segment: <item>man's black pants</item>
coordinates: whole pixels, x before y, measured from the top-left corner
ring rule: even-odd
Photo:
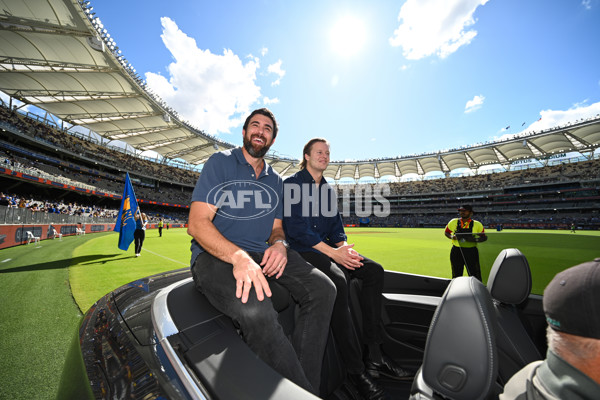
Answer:
[[[473,276],[482,281],[479,259],[478,247],[463,247],[453,246],[451,250],[450,257],[452,268],[452,278],[463,276],[463,270],[466,266],[468,276]]]
[[[330,278],[336,286],[337,292],[331,319],[332,331],[341,349],[341,356],[350,374],[357,374],[363,372],[364,368],[362,349],[350,310],[350,302],[348,285],[350,278],[357,278],[362,280],[362,288],[359,299],[362,313],[363,324],[362,329],[363,338],[362,343],[367,344],[382,343],[381,320],[384,271],[381,265],[367,258],[363,260],[363,266],[354,270],[350,270],[338,265],[323,253],[311,252],[300,253],[303,258]]]

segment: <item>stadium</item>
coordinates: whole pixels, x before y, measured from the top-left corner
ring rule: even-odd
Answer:
[[[4,93],[0,110],[0,188],[0,252],[22,260],[21,266],[8,263],[0,269],[3,278],[20,271],[35,272],[32,249],[53,245],[63,255],[98,238],[110,240],[116,252],[116,234],[112,233],[121,202],[126,172],[131,176],[138,202],[150,218],[150,231],[163,219],[174,232],[181,232],[178,247],[188,253],[169,256],[178,261],[158,269],[138,270],[132,275],[82,301],[74,292],[70,312],[77,311],[54,336],[74,333],[82,318],[79,309],[84,314],[97,298],[125,283],[185,266],[189,259],[189,237],[184,236],[192,193],[205,162],[213,154],[236,146],[191,125],[156,95],[117,49],[114,41],[94,16],[87,1],[38,1],[35,8],[17,0],[5,2],[0,18],[0,91]],[[526,232],[533,237],[537,231],[574,232],[590,241],[579,255],[571,254],[565,247],[563,257],[583,262],[597,256],[600,222],[600,115],[539,131],[519,134],[510,138],[429,153],[388,158],[331,162],[324,174],[336,188],[345,226],[353,233],[414,229],[414,233],[434,229],[439,236],[460,205],[469,204],[476,210],[476,218],[492,233]],[[18,363],[30,359],[9,348],[26,345],[27,341],[13,340],[24,329],[32,329],[31,342],[44,329],[28,327],[32,320],[47,323],[39,314],[25,315],[3,306],[1,338],[2,359],[15,357],[15,362],[3,361],[0,383],[0,398],[20,398],[17,370],[26,367]],[[53,356],[54,373],[29,373],[37,383],[24,383],[33,389],[22,398],[54,398],[54,392],[39,395],[49,380],[57,391],[70,337],[62,339]],[[284,178],[299,171],[299,160],[279,156],[271,151],[265,159]],[[368,212],[379,203],[365,199],[365,193],[382,192],[390,211],[381,217]],[[441,277],[434,291],[439,297],[447,285],[448,261],[436,277]],[[231,398],[231,392],[212,392],[180,398]],[[163,398],[156,382],[146,384],[155,390],[134,398]],[[495,247],[485,258],[489,271],[500,249]],[[423,352],[409,356],[417,368]],[[6,323],[12,314],[19,314],[18,323]],[[150,150],[158,154],[154,159],[140,154]],[[49,264],[36,272],[61,268]],[[118,396],[131,395],[125,388]],[[14,285],[20,279],[16,276],[9,281]],[[398,390],[401,397],[408,388]],[[66,282],[69,292],[74,284]],[[535,257],[528,257],[533,267]]]

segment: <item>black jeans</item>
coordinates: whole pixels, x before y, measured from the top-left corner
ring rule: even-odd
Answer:
[[[466,266],[468,276],[475,276],[478,280],[482,281],[479,258],[478,247],[463,247],[453,246],[450,254],[450,258],[452,269],[452,278],[463,276],[463,270]]]
[[[215,308],[229,317],[238,324],[247,344],[261,359],[286,378],[317,395],[320,386],[321,370],[333,305],[336,295],[335,285],[325,275],[302,259],[298,253],[288,249],[288,260],[283,275],[276,281],[287,289],[299,306],[291,341],[286,336],[278,320],[278,315],[273,306],[270,298],[266,297],[263,301],[258,301],[253,286],[248,301],[245,305],[236,296],[236,282],[232,272],[232,265],[224,262],[206,252],[199,254],[192,267],[192,273],[197,289],[203,293]],[[264,254],[249,252],[253,259],[259,263]],[[267,277],[267,281],[274,281],[274,277]]]
[[[136,229],[134,232],[134,238],[135,254],[140,254],[142,249],[142,247],[145,237],[145,230],[141,229]]]
[[[333,333],[341,349],[342,358],[349,372],[353,374],[361,373],[364,369],[362,353],[362,346],[357,335],[350,309],[348,283],[350,278],[356,278],[362,280],[362,289],[360,295],[360,303],[363,323],[362,330],[364,344],[382,343],[381,315],[382,311],[382,298],[384,271],[381,265],[365,257],[363,261],[363,266],[354,270],[350,270],[333,262],[330,258],[322,253],[312,252],[301,252],[302,257],[329,277],[335,284],[337,291],[337,295],[334,306],[331,323]]]

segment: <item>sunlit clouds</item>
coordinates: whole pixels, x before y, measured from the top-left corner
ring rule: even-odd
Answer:
[[[172,53],[173,61],[167,66],[168,78],[156,72],[147,72],[145,76],[149,87],[181,115],[185,119],[209,133],[229,132],[231,128],[239,126],[250,110],[262,99],[265,104],[276,104],[279,100],[261,96],[261,88],[257,83],[257,73],[260,68],[259,57],[249,56],[243,60],[228,49],[224,49],[222,54],[214,54],[210,51],[198,48],[196,41],[180,30],[175,22],[166,16],[161,21],[163,29],[161,37],[165,46]],[[281,68],[281,60],[268,67],[268,72],[278,76],[273,84],[279,84],[285,73]],[[262,55],[266,55],[268,51],[265,47],[258,50]]]
[[[465,106],[465,113],[470,113],[479,109],[482,107],[485,99],[486,98],[482,95],[475,95],[474,98],[468,101]]]
[[[476,21],[473,16],[478,7],[486,4],[489,0],[408,0],[401,8],[398,18],[400,25],[389,40],[391,46],[402,46],[403,54],[406,59],[417,60],[434,54],[443,59],[456,51],[461,47],[470,43],[477,36],[477,31],[472,28]]]
[[[281,79],[285,76],[285,71],[281,68],[282,62],[282,60],[278,60],[277,62],[268,66],[267,70],[268,72],[276,75],[277,79],[271,83],[271,86],[277,86],[281,83]]]
[[[539,132],[546,129],[549,129],[586,119],[596,117],[600,115],[600,101],[587,106],[587,100],[575,104],[570,108],[566,110],[553,110],[549,109],[540,111],[538,119],[531,123],[525,122],[525,129],[520,129],[518,133],[525,132],[530,132],[534,131]],[[515,133],[505,134],[499,137],[495,138],[500,140],[512,137]],[[500,132],[507,131],[504,127]]]

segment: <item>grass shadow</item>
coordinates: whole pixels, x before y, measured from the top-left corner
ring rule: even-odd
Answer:
[[[72,265],[82,264],[89,265],[104,263],[115,260],[113,258],[121,254],[114,254],[104,255],[97,254],[99,255],[88,255],[51,261],[47,262],[28,265],[24,265],[17,267],[4,269],[0,269],[0,273],[24,272],[48,270],[69,268]],[[130,257],[121,257],[125,259]]]

